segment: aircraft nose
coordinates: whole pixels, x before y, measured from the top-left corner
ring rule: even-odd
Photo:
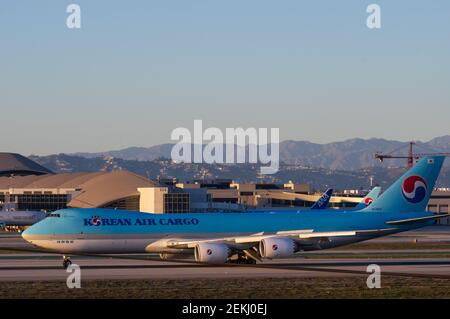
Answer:
[[[33,235],[33,229],[32,231],[33,226],[31,226],[21,233],[22,238],[27,241],[30,241],[32,239]]]

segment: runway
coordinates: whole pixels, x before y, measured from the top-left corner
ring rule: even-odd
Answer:
[[[272,261],[267,261],[253,265],[226,265],[216,266],[196,264],[189,260],[185,262],[159,261],[158,255],[124,255],[109,257],[73,256],[72,262],[80,266],[83,280],[99,280],[146,279],[243,278],[333,277],[368,276],[367,266],[371,264],[379,264],[383,275],[437,278],[450,279],[450,259],[430,256],[430,254],[443,255],[450,255],[450,248],[428,250],[424,249],[378,250],[366,250],[362,249],[323,251],[305,254],[306,258],[301,257]],[[0,248],[5,251],[0,256],[0,281],[55,281],[66,280],[68,273],[63,269],[61,255],[25,252],[33,247],[14,234],[0,234]],[[420,231],[405,233],[400,236],[392,236],[371,242],[379,243],[388,242],[411,242],[412,238],[421,238],[421,242],[450,243],[450,233],[447,228],[437,228],[430,231]],[[376,254],[395,254],[395,258],[381,258]],[[362,254],[368,255],[368,258],[351,257]],[[407,254],[417,256],[414,258],[401,258]],[[8,249],[25,251],[10,253]],[[424,259],[420,254],[427,255]]]
[[[83,280],[120,279],[161,279],[224,278],[247,278],[304,277],[349,276],[367,275],[367,266],[371,264],[378,264],[385,275],[419,277],[442,278],[450,279],[450,259],[397,259],[393,260],[379,259],[332,259],[306,259],[296,258],[265,262],[261,264],[245,266],[239,265],[214,266],[189,263],[157,261],[95,257],[72,257],[73,262],[80,266]],[[64,280],[69,275],[62,267],[60,259],[53,256],[47,256],[23,255],[15,256],[7,255],[0,258],[0,281],[29,281],[52,280]]]

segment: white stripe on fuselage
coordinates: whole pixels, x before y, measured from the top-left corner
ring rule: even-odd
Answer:
[[[167,242],[171,241],[190,240],[198,240],[228,238],[251,235],[248,233],[213,233],[185,234],[101,234],[67,235],[30,235],[22,234],[25,240],[38,247],[62,253],[95,253],[99,254],[106,253],[171,253],[184,252],[187,250],[179,249],[167,248]]]
[[[63,237],[56,239],[38,238],[39,236],[33,239],[29,238],[27,240],[32,244],[38,247],[61,253],[65,253],[110,254],[145,253],[183,253],[190,252],[190,249],[181,249],[167,248],[166,242],[181,238],[184,240],[189,240],[189,238],[174,235],[174,237],[168,238],[154,237],[156,238],[106,238],[102,239],[96,238],[75,238],[71,236]],[[344,237],[331,237],[327,240],[310,246],[306,245],[304,247],[305,251],[328,249],[350,244],[374,238],[379,236],[361,236]],[[194,238],[200,240],[202,239],[219,240],[225,237],[217,237],[207,233],[208,237],[204,236],[197,236]],[[250,245],[244,249],[250,248]]]

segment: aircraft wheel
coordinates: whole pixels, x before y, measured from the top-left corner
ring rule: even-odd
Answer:
[[[238,259],[237,259],[236,263],[239,264],[245,265],[256,264],[256,260],[255,260],[251,258],[240,258]]]
[[[247,259],[247,264],[255,265],[256,264],[256,260],[252,259],[248,258],[250,259]]]

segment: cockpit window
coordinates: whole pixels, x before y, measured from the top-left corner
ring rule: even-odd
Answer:
[[[49,217],[59,217],[57,218],[61,217],[61,215],[56,213],[52,213],[47,216]]]

